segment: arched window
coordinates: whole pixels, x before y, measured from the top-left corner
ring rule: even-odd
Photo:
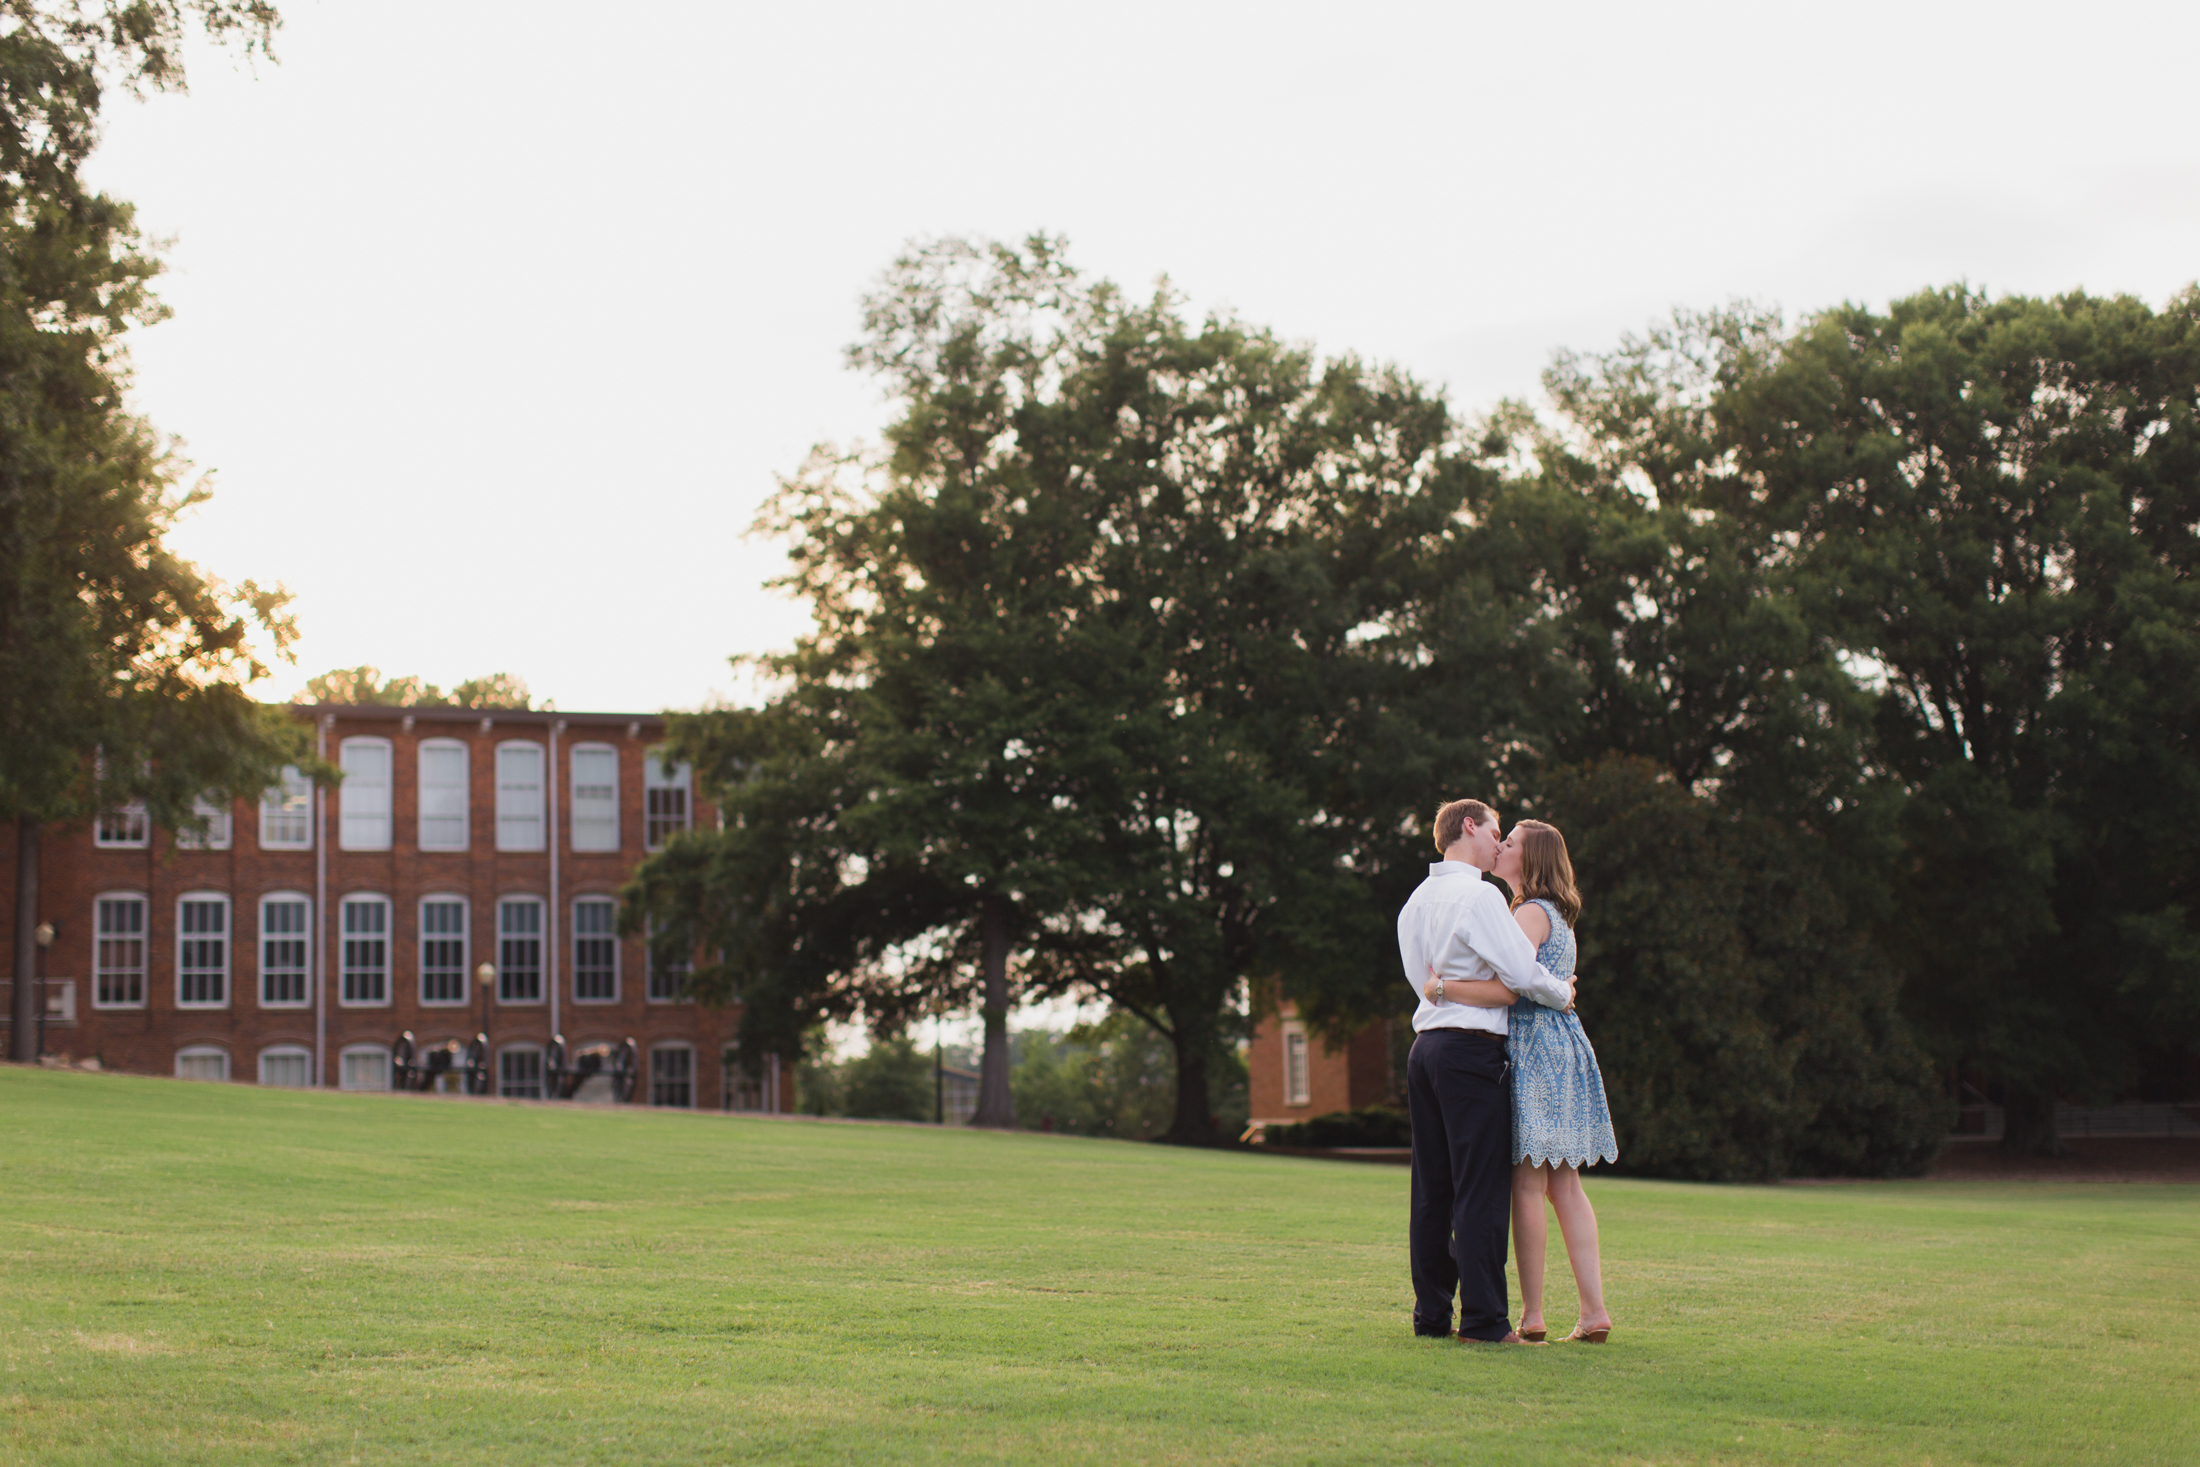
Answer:
[[[299,1045],[285,1044],[270,1046],[261,1050],[258,1057],[259,1085],[289,1088],[307,1088],[313,1084],[311,1051]]]
[[[345,775],[338,792],[340,815],[340,845],[345,850],[370,851],[390,850],[392,843],[392,751],[389,739],[357,737],[345,739],[340,746],[340,765]]]
[[[309,898],[297,893],[269,893],[260,902],[260,1006],[270,1008],[302,1007],[310,1001],[311,926]]]
[[[576,852],[616,852],[619,848],[619,798],[618,753],[614,746],[606,744],[576,744],[571,751],[571,849]]]
[[[386,1006],[390,1001],[390,905],[387,898],[376,894],[352,894],[343,898],[340,907],[340,1002],[349,1006]]]
[[[218,1046],[202,1044],[189,1046],[178,1051],[175,1058],[175,1075],[179,1078],[198,1080],[225,1081],[229,1080],[229,1056],[226,1050]]]
[[[347,1090],[370,1091],[388,1091],[391,1087],[391,1051],[386,1047],[368,1044],[346,1046],[340,1056],[340,1088]]]
[[[428,739],[419,744],[418,847],[423,851],[463,851],[468,849],[470,798],[468,745],[453,739]]]
[[[177,913],[177,1006],[184,1008],[219,1008],[227,1006],[230,963],[230,905],[228,895],[217,892],[189,892],[179,898]]]
[[[279,784],[262,794],[259,810],[259,843],[262,850],[308,850],[312,843],[312,783],[294,766],[286,766],[281,772]]]
[[[101,894],[95,901],[94,974],[93,1003],[95,1008],[142,1008],[146,1001],[148,905],[146,897],[140,893],[118,892]]]
[[[468,1001],[468,903],[463,896],[439,894],[425,897],[420,902],[420,1001],[425,1005],[461,1005]]]
[[[519,852],[545,850],[544,779],[544,745],[533,741],[516,741],[500,744],[497,749],[497,850]]]
[[[612,1003],[619,999],[619,943],[616,933],[616,901],[604,896],[586,896],[574,900],[572,916],[572,965],[574,1001],[582,1003]]]
[[[694,1102],[694,1052],[692,1046],[682,1043],[669,1043],[653,1046],[650,1055],[650,1105],[692,1109]]]

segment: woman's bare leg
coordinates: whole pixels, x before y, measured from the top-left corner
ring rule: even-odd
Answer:
[[[1611,1322],[1603,1296],[1597,1220],[1575,1166],[1554,1167],[1548,1188],[1552,1208],[1557,1214],[1580,1301],[1580,1324],[1587,1329],[1610,1328]],[[1518,1186],[1516,1173],[1516,1230],[1518,1226]],[[1537,1239],[1540,1259],[1542,1239]]]
[[[1550,1171],[1526,1160],[1515,1165],[1512,1196],[1514,1251],[1522,1298],[1521,1331],[1544,1330],[1544,1282],[1547,1241],[1547,1228],[1544,1206]]]

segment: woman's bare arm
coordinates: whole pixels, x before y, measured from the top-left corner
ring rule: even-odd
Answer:
[[[1531,944],[1538,948],[1550,937],[1551,923],[1548,915],[1541,906],[1533,902],[1524,901],[1512,911],[1514,918]]]

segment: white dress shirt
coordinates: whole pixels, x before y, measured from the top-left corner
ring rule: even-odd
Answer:
[[[1432,862],[1429,876],[1413,893],[1398,917],[1399,946],[1405,975],[1419,1002],[1412,1021],[1416,1033],[1435,1028],[1475,1029],[1508,1034],[1508,1010],[1452,1003],[1434,1004],[1422,996],[1433,963],[1436,977],[1457,981],[1497,978],[1513,991],[1549,1007],[1563,1009],[1572,1001],[1571,988],[1536,962],[1535,949],[1515,921],[1497,887],[1484,882],[1481,870],[1462,861]]]

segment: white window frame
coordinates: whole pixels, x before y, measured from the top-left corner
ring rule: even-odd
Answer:
[[[523,1006],[541,1005],[547,1001],[547,985],[545,979],[548,951],[547,903],[539,896],[519,892],[498,898],[495,909],[495,933],[498,986],[497,1000],[500,1005]],[[509,997],[514,967],[508,960],[508,943],[529,941],[529,935],[523,932],[508,933],[505,924],[506,909],[529,905],[536,911],[536,926],[532,936],[536,952],[533,968],[535,990],[532,997]]]
[[[1283,1032],[1284,1075],[1285,1106],[1300,1107],[1311,1105],[1311,1055],[1309,1039],[1303,1025],[1294,1024],[1286,1026]]]
[[[110,849],[141,849],[148,846],[150,838],[150,823],[145,801],[136,800],[101,811],[94,819],[94,843],[96,847]]]
[[[338,1071],[340,1089],[364,1093],[385,1092],[391,1090],[391,1050],[386,1046],[371,1044],[352,1044],[344,1047],[340,1053]],[[355,1070],[366,1067],[353,1062],[372,1061],[372,1072],[378,1083],[364,1084],[351,1084]]]
[[[217,1044],[200,1043],[185,1046],[177,1051],[174,1057],[174,1074],[176,1078],[185,1079],[227,1082],[231,1077],[231,1058],[227,1049]],[[184,1069],[185,1061],[210,1058],[219,1059],[221,1073],[217,1076],[187,1075]]]
[[[498,744],[495,753],[496,795],[496,849],[501,852],[539,852],[547,850],[547,747],[542,741],[516,738]],[[531,785],[517,766],[532,760],[534,768]],[[531,790],[532,811],[527,810]]]
[[[576,853],[608,853],[620,850],[620,790],[619,749],[613,744],[596,742],[573,744],[569,756],[569,781],[570,849]],[[609,763],[609,782],[607,786],[597,781],[582,784],[582,767],[584,760],[608,759]]]
[[[300,1044],[278,1043],[261,1049],[257,1057],[257,1083],[264,1086],[276,1085],[268,1079],[268,1064],[270,1060],[294,1060],[302,1063],[306,1079],[301,1086],[282,1086],[278,1088],[313,1088],[312,1051]]]
[[[375,736],[351,736],[340,741],[338,762],[346,774],[338,789],[340,849],[348,851],[387,851],[393,848],[394,810],[394,748],[391,739]],[[383,764],[380,779],[362,778],[366,771],[354,771],[348,761],[354,751],[379,750]]]
[[[149,987],[151,930],[149,898],[141,891],[118,890],[95,894],[93,905],[91,969],[91,996],[93,1009],[114,1010],[145,1009]],[[139,910],[138,961],[134,968],[107,968],[100,946],[103,938],[100,928],[102,905],[108,902],[133,902]],[[135,979],[136,998],[108,1001],[104,998],[109,974]]]
[[[336,937],[338,967],[337,1002],[344,1008],[387,1008],[391,1006],[394,987],[394,906],[386,895],[374,892],[344,893],[338,900],[338,919]],[[355,999],[350,996],[353,973],[369,970],[353,966],[351,947],[353,936],[348,927],[349,910],[378,905],[383,914],[383,925],[379,935],[382,946],[381,980],[382,996],[377,999]],[[371,941],[373,935],[361,933],[358,940]]]
[[[671,765],[660,757],[661,749],[650,749],[644,755],[644,824],[645,848],[651,850],[661,849],[670,835],[691,827],[694,819],[694,800],[692,766],[686,763]],[[656,791],[677,790],[683,795],[676,823],[669,831],[660,828],[670,816],[660,818],[652,808],[656,802],[652,797]]]
[[[542,1045],[522,1043],[503,1046],[498,1051],[496,1077],[496,1094],[501,1098],[548,1099],[548,1078],[544,1060],[544,1051]],[[513,1086],[506,1078],[506,1060],[507,1056],[515,1058],[532,1056],[534,1063],[535,1077],[532,1087],[533,1094],[515,1093],[526,1086]]]
[[[277,785],[262,793],[259,805],[259,848],[265,851],[310,850],[313,844],[312,783],[294,766],[284,766]],[[302,826],[303,836],[291,837],[283,832],[292,821]]]
[[[233,905],[227,892],[203,891],[187,891],[176,898],[174,931],[175,953],[176,1006],[180,1009],[218,1010],[230,1007],[231,977],[233,967],[235,927]],[[193,974],[211,975],[220,995],[213,999],[187,997],[185,958],[189,943],[208,941],[208,934],[194,934],[186,930],[185,909],[195,905],[219,910],[222,925],[218,937],[222,949],[219,966],[194,968]]]
[[[462,893],[440,892],[422,896],[417,905],[417,937],[419,1001],[423,1007],[463,1007],[471,1001],[471,980],[470,903]],[[460,949],[458,962],[459,994],[457,998],[430,998],[428,991],[429,972],[428,945],[430,941],[449,941],[452,934],[429,932],[428,909],[431,904],[456,905],[459,910],[459,927],[456,937]]]
[[[585,893],[573,899],[569,926],[571,947],[569,961],[572,984],[572,1001],[577,1004],[617,1004],[621,996],[621,942],[617,932],[617,899],[601,893]],[[607,942],[610,954],[611,991],[608,997],[596,996],[584,997],[581,992],[581,945],[584,940]],[[592,904],[610,908],[610,926],[602,933],[582,932],[581,909]]]
[[[424,852],[464,852],[470,848],[470,746],[463,740],[439,737],[422,740],[416,748],[416,837],[418,849]],[[449,783],[430,784],[429,772],[430,755],[457,755],[456,811],[430,808],[448,801]],[[443,823],[456,822],[456,836],[446,832],[431,839],[431,820]],[[432,792],[443,794],[443,799],[434,798]]]
[[[648,1103],[653,1107],[687,1109],[692,1110],[696,1108],[698,1081],[695,1060],[695,1045],[685,1041],[667,1041],[651,1045],[649,1050]],[[661,1102],[658,1098],[657,1060],[659,1055],[670,1055],[676,1053],[686,1056],[687,1070],[685,1081],[688,1097],[684,1103]]]
[[[194,801],[194,813],[206,821],[206,828],[203,834],[182,830],[176,832],[176,844],[179,849],[194,850],[228,851],[233,847],[234,827],[234,812],[232,803],[221,802],[202,796]]]
[[[258,1007],[269,1009],[301,1009],[311,1005],[313,989],[313,911],[310,896],[294,891],[270,891],[262,895],[258,904],[258,985]],[[299,933],[270,936],[267,916],[270,906],[280,905],[298,905],[304,909],[305,925]],[[302,961],[297,968],[273,968],[268,960],[268,948],[271,941],[296,942],[302,947]],[[295,999],[269,999],[268,980],[271,971],[298,974],[301,979],[299,997]]]

